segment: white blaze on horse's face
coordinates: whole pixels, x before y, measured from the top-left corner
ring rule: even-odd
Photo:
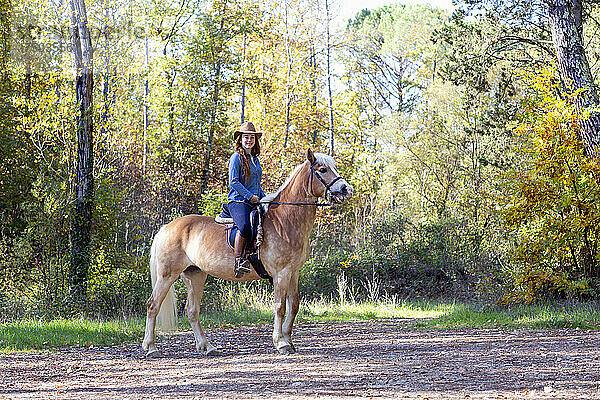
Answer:
[[[352,195],[353,191],[353,187],[341,177],[335,169],[335,161],[331,156],[319,153],[315,154],[316,164],[313,166],[317,179],[313,179],[313,189],[315,194],[321,197],[325,197],[330,203],[341,203]]]

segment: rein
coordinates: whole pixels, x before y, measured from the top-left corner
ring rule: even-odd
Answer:
[[[284,202],[272,201],[268,201],[262,202],[261,200],[260,204],[265,204],[284,205],[288,205],[309,206],[332,206],[332,204],[330,203],[320,203],[314,202],[316,203],[306,202]]]
[[[314,168],[315,162],[310,165],[311,174],[309,186],[313,197],[317,197],[312,192],[312,186],[313,174],[325,187],[325,191],[324,195],[326,196],[328,191],[331,191],[330,188],[333,184],[342,178],[339,176],[333,179],[328,185],[324,180]],[[268,201],[258,203],[262,204],[289,205],[306,206],[323,206],[321,207],[329,206],[333,206],[333,204],[328,202],[327,203],[309,202],[288,202]]]

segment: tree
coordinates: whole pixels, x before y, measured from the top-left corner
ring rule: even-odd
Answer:
[[[582,15],[582,0],[545,0],[548,8],[548,19],[551,31],[561,77],[568,89],[579,94],[573,98],[579,112],[596,108],[600,105],[597,91],[585,51],[583,36]],[[580,128],[579,135],[583,142],[586,154],[593,156],[599,156],[600,136],[600,115],[598,111],[592,110],[588,118],[579,121]]]
[[[213,67],[212,74],[212,84],[213,82],[212,94],[213,102],[204,157],[201,181],[201,192],[205,191],[207,187],[208,176],[213,148],[215,133],[217,129],[217,120],[219,111],[221,79],[222,71],[224,67],[222,64],[222,56],[224,52],[224,48],[226,44],[223,37],[225,23],[225,19],[227,14],[227,0],[222,0],[221,5],[217,1],[213,6],[216,12],[220,15],[216,31],[213,31],[214,37],[211,36],[211,43],[210,52],[212,56]]]
[[[8,61],[10,53],[10,28],[11,0],[1,0],[0,3],[0,77],[3,83],[6,82],[8,75]]]
[[[11,15],[12,7],[10,0],[0,0],[0,193],[0,238],[6,235],[13,235],[20,232],[25,228],[24,213],[25,204],[30,197],[30,189],[31,183],[34,178],[33,173],[34,165],[30,156],[26,135],[19,129],[17,117],[19,109],[14,105],[14,98],[16,93],[15,86],[9,70],[9,62],[11,47],[10,33],[11,29]]]
[[[84,305],[86,300],[87,284],[87,276],[91,260],[91,248],[92,216],[94,204],[93,147],[93,51],[90,34],[88,27],[85,0],[71,0],[71,6],[72,12],[71,21],[72,46],[75,62],[76,73],[75,80],[75,89],[78,109],[79,111],[76,122],[77,130],[77,164],[75,182],[75,208],[73,218],[70,281],[70,293],[76,303]]]
[[[351,39],[347,47],[346,65],[347,77],[351,87],[359,93],[366,114],[375,126],[385,115],[412,111],[419,102],[424,89],[431,81],[436,46],[431,41],[431,35],[435,28],[443,24],[444,15],[442,10],[420,5],[408,6],[398,4],[393,6],[386,6],[372,11],[362,10],[348,26],[348,33]]]
[[[508,228],[514,231],[517,239],[514,254],[518,267],[515,282],[515,290],[504,298],[508,301],[520,300],[530,301],[549,293],[572,296],[590,293],[590,287],[597,285],[600,275],[598,247],[600,236],[598,221],[600,217],[600,185],[598,179],[600,162],[598,158],[586,156],[576,133],[578,120],[582,118],[573,103],[557,95],[554,79],[555,71],[543,70],[528,76],[530,88],[524,117],[517,127],[521,152],[529,162],[515,165],[505,176],[503,184],[505,192],[500,201],[502,213]]]
[[[564,86],[563,90],[579,94],[571,98],[580,112],[589,111],[589,118],[580,120],[578,135],[583,143],[587,155],[598,156],[598,147],[600,143],[600,114],[593,109],[600,104],[590,65],[586,56],[583,32],[586,14],[584,10],[586,4],[590,9],[597,3],[592,0],[550,0],[526,1],[516,0],[500,3],[488,0],[464,0],[463,2],[470,11],[474,8],[499,15],[499,20],[503,23],[539,26],[542,31],[549,28],[555,53],[555,59],[557,63],[561,80]],[[543,48],[542,37],[535,38],[510,36],[499,40],[532,44]]]
[[[326,53],[327,79],[328,101],[329,122],[328,129],[330,141],[329,154],[333,155],[335,150],[334,145],[334,128],[333,105],[332,94],[331,71],[331,47],[330,43],[331,39],[330,30],[330,8],[329,1],[325,0],[326,18]]]

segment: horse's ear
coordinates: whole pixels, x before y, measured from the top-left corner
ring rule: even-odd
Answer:
[[[313,164],[316,162],[316,159],[311,149],[309,148],[307,151],[307,158],[310,163]]]

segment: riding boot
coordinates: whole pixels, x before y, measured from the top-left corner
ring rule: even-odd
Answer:
[[[238,231],[236,234],[234,252],[235,262],[235,266],[234,270],[236,278],[240,278],[245,274],[251,272],[251,266],[249,261],[245,257],[245,250],[246,238],[241,235]]]

